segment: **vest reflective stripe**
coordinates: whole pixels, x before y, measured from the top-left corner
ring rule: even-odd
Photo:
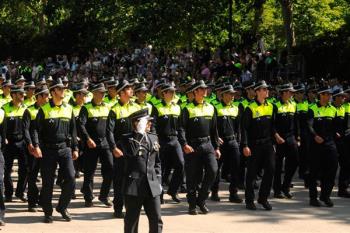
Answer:
[[[4,120],[5,114],[4,110],[0,109],[0,124],[2,124]]]
[[[252,112],[252,117],[253,119],[266,116],[272,116],[273,112],[273,106],[272,104],[267,102],[267,104],[263,104],[259,106],[256,102],[252,102],[248,107]]]
[[[189,118],[202,117],[208,117],[212,118],[214,115],[214,107],[210,104],[206,103],[202,104],[200,104],[196,106],[192,103],[186,106],[186,107],[189,113]]]
[[[247,99],[243,99],[245,100],[241,101],[241,105],[242,104],[244,109],[247,108],[250,103]]]
[[[138,105],[134,103],[132,103],[126,104],[122,106],[118,103],[117,104],[113,106],[111,110],[116,114],[116,119],[120,119],[129,117],[131,114],[141,109],[142,108]]]
[[[345,111],[345,107],[344,106],[341,106],[337,108],[336,106],[336,116],[342,118],[344,118],[346,113]]]
[[[309,108],[309,105],[307,101],[303,101],[305,102],[297,103],[297,112],[307,112]]]
[[[109,113],[109,109],[108,106],[104,105],[97,106],[93,106],[92,103],[88,103],[90,104],[85,105],[86,110],[87,108],[88,114],[88,118],[107,118]]]
[[[72,106],[73,108],[73,113],[74,117],[78,117],[80,113],[81,107],[80,105],[75,105],[77,106]]]
[[[147,107],[148,111],[148,114],[151,115],[152,113],[152,105],[148,103],[144,103],[140,104],[137,105],[139,105],[141,109],[146,109]]]
[[[225,116],[237,117],[239,112],[239,108],[237,106],[233,105],[223,106],[223,104],[221,104],[216,106],[218,117]]]
[[[345,112],[346,115],[350,115],[350,103],[346,103],[342,106],[344,106]]]
[[[181,112],[181,110],[180,106],[175,104],[165,105],[161,103],[162,104],[156,105],[156,107],[158,111],[158,116],[163,116],[168,115],[179,116]]]
[[[296,105],[295,102],[288,101],[290,102],[286,103],[283,103],[280,101],[279,101],[275,104],[278,110],[278,114],[289,113],[293,113],[293,114],[295,113],[297,108],[296,109]]]
[[[313,111],[315,119],[316,118],[334,118],[336,115],[337,111],[335,107],[330,105],[326,106],[318,107],[318,105],[316,104],[313,105],[309,108]]]
[[[34,104],[35,104],[36,100],[36,99],[37,98],[33,97],[29,99],[26,99],[25,98],[24,103],[26,106],[30,106]]]
[[[39,110],[39,108],[35,108],[35,106],[32,106],[27,109],[29,111],[30,117],[32,121],[36,119],[37,114]]]
[[[61,106],[57,106],[51,107],[50,103],[46,103],[42,108],[42,109],[44,113],[44,119],[55,119],[59,118],[66,119],[71,119],[73,113],[73,109],[71,105],[65,104],[64,104]]]
[[[4,105],[3,108],[5,112],[5,116],[8,117],[18,117],[22,118],[25,110],[26,110],[26,109],[25,105],[23,105],[17,108],[13,106],[10,106],[10,103],[8,103]]]

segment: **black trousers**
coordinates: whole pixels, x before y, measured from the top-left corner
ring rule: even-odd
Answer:
[[[241,155],[239,149],[238,143],[234,140],[229,140],[231,141],[224,141],[224,143],[220,148],[221,153],[221,157],[218,161],[217,159],[218,165],[218,170],[215,181],[211,189],[212,192],[218,192],[219,188],[220,178],[221,177],[220,172],[223,166],[226,164],[226,166],[230,175],[230,183],[229,190],[230,194],[237,193],[238,190],[239,178],[240,159]]]
[[[36,158],[28,152],[27,153],[27,159],[28,163],[27,167],[28,193],[28,206],[29,208],[36,207],[39,202],[39,191],[38,187],[36,183],[38,175],[40,168],[40,164],[41,160]]]
[[[348,187],[350,180],[350,142],[349,138],[345,138],[336,142],[336,144],[339,156],[339,164],[340,168],[338,180],[338,185],[339,191],[345,191]]]
[[[275,151],[274,147],[272,143],[263,144],[255,145],[250,146],[251,156],[247,158],[247,170],[246,183],[245,198],[246,203],[253,202],[255,198],[254,189],[254,184],[257,176],[260,171],[263,170],[263,175],[259,191],[258,200],[261,201],[265,201],[268,199],[271,189],[273,180],[273,176],[275,171]]]
[[[3,155],[1,149],[0,151],[0,220],[3,220],[5,215],[5,207],[3,195],[4,191],[4,178],[3,180],[4,175],[4,171],[5,163]]]
[[[315,199],[318,197],[317,186],[317,181],[320,177],[321,185],[321,197],[326,199],[330,197],[333,188],[335,183],[335,179],[338,166],[338,155],[336,145],[334,141],[328,141],[321,144],[317,144],[316,142],[312,142],[310,147],[311,151],[310,156],[311,161],[310,162],[309,190],[310,199]]]
[[[73,164],[72,156],[72,152],[70,148],[65,148],[57,150],[42,148],[43,158],[42,156],[41,163],[42,187],[40,198],[40,203],[46,215],[52,215],[53,210],[52,203],[52,199],[54,182],[54,178],[55,172],[57,168],[58,163],[63,176],[63,180],[60,186],[62,191],[59,200],[58,204],[57,209],[62,210],[66,209],[71,201],[71,197],[73,190],[75,186],[75,172]]]
[[[190,208],[196,207],[196,204],[203,204],[208,197],[209,191],[213,184],[218,170],[218,164],[216,160],[215,153],[214,149],[210,141],[209,141],[198,144],[190,144],[193,148],[195,152],[185,155],[185,170],[186,174],[187,194],[187,200],[189,204]],[[198,190],[198,196],[196,195]],[[202,173],[204,169],[204,174]]]
[[[27,174],[26,163],[26,147],[24,141],[14,143],[10,143],[5,146],[4,154],[5,164],[4,178],[5,190],[5,196],[10,198],[13,194],[14,190],[12,178],[11,176],[13,164],[16,157],[18,161],[18,180],[15,195],[18,196],[23,196],[26,186],[26,178]]]
[[[113,201],[114,209],[115,212],[122,211],[124,204],[124,195],[122,191],[123,180],[124,172],[124,164],[125,162],[123,157],[117,158],[113,157],[113,183],[114,197]]]
[[[170,194],[174,194],[178,192],[178,190],[181,185],[183,181],[184,173],[184,158],[181,146],[179,142],[176,137],[176,139],[168,141],[160,141],[160,154],[162,169],[163,180],[167,179],[166,175],[164,175],[166,170],[174,169],[171,180],[169,184],[169,187],[167,192]]]
[[[310,146],[310,134],[306,132],[301,132],[301,138],[300,145],[298,149],[299,159],[299,177],[303,179],[307,182],[308,182],[309,170],[309,164],[310,158],[309,160]]]
[[[284,143],[276,146],[276,163],[273,186],[274,193],[279,193],[282,191],[289,192],[291,183],[294,175],[296,171],[298,164],[298,147],[296,142],[294,138],[287,138]],[[284,169],[285,172],[283,182],[281,178],[282,174],[282,170],[283,164],[285,158]]]
[[[125,202],[126,214],[124,220],[124,233],[138,233],[138,226],[140,215],[141,209],[143,205],[143,207],[148,219],[149,223],[149,233],[162,233],[163,223],[161,217],[160,196],[152,197],[149,190],[147,195],[143,196],[133,196],[125,195]]]
[[[100,148],[96,148],[92,149],[86,148],[84,152],[84,166],[83,164],[84,172],[84,178],[83,187],[84,199],[87,201],[93,201],[93,180],[99,158],[101,163],[101,172],[103,180],[101,186],[99,197],[99,199],[107,199],[109,194],[113,178],[113,157],[111,152],[109,148],[105,149]]]

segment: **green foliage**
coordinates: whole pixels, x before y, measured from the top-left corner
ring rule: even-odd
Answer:
[[[223,45],[228,41],[228,0],[174,0],[170,1],[158,0],[17,0],[1,0],[0,5],[0,42],[1,56],[12,55],[20,57],[38,57],[48,54],[59,52],[85,51],[94,47],[106,48],[135,45],[142,43],[150,43],[156,46],[161,46],[171,49],[183,47],[201,47],[208,42],[213,47]],[[237,45],[250,46],[255,44],[257,34],[263,35],[267,48],[280,49],[286,46],[281,7],[279,0],[233,0],[233,42]],[[293,23],[295,31],[297,45],[309,43],[325,36],[336,37],[341,29],[349,25],[349,18],[350,0],[293,0]]]

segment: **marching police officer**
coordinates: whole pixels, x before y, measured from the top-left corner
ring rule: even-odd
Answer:
[[[182,149],[177,137],[178,133],[179,119],[181,112],[180,106],[176,104],[172,101],[174,97],[176,89],[173,85],[168,84],[164,84],[161,89],[163,99],[161,103],[155,105],[154,110],[154,122],[157,134],[160,139],[160,155],[162,163],[163,173],[167,169],[174,169],[167,193],[169,195],[173,198],[171,199],[177,203],[182,202],[177,194],[183,180],[184,170],[184,161]]]
[[[3,194],[4,188],[4,178],[3,180],[4,175],[4,171],[5,163],[3,155],[1,148],[0,148],[0,227],[5,225],[4,219],[5,215],[5,207]],[[2,134],[4,118],[5,114],[3,110],[1,108],[0,110],[0,147],[4,144],[2,137],[3,134]]]
[[[114,206],[114,216],[118,218],[123,218],[124,216],[122,211],[123,207],[123,195],[121,191],[123,174],[124,172],[124,158],[120,156],[122,153],[120,149],[116,146],[116,141],[120,140],[123,134],[131,133],[132,129],[131,120],[130,122],[129,116],[140,109],[140,106],[132,101],[130,100],[133,95],[133,90],[131,85],[128,81],[124,80],[119,83],[117,87],[117,91],[119,95],[119,99],[117,103],[111,109],[108,116],[106,129],[107,133],[107,138],[114,157],[114,163],[113,161],[114,171],[113,184],[114,194],[114,198],[113,202]]]
[[[118,96],[116,87],[117,87],[119,82],[113,78],[114,79],[110,79],[112,80],[107,81],[105,85],[106,85],[108,92],[104,99],[104,103],[110,108],[115,105],[118,101]]]
[[[66,221],[71,221],[71,216],[67,210],[75,184],[73,160],[78,159],[78,147],[76,125],[72,106],[63,102],[65,96],[64,92],[66,87],[63,85],[62,80],[59,78],[53,81],[49,89],[52,99],[46,104],[41,107],[36,118],[35,125],[32,138],[35,149],[34,154],[37,158],[41,158],[42,188],[40,198],[40,203],[45,214],[44,223],[53,223],[52,212],[53,212],[52,199],[54,180],[54,176],[58,163],[63,176],[63,181],[61,184],[62,191],[56,209]]]
[[[237,195],[239,179],[239,173],[240,157],[239,146],[236,139],[240,137],[240,120],[242,112],[238,107],[233,104],[234,97],[235,91],[232,85],[225,85],[221,90],[221,103],[215,106],[216,113],[217,117],[217,126],[221,144],[220,149],[222,155],[218,162],[218,170],[215,182],[211,189],[212,191],[211,199],[215,201],[220,201],[220,197],[218,196],[220,177],[220,171],[223,165],[226,164],[227,169],[230,174],[230,180],[229,193],[230,191],[229,201],[236,203],[241,203],[242,199]]]
[[[194,101],[186,106],[183,110],[180,120],[179,137],[179,141],[185,153],[185,167],[187,190],[187,200],[189,204],[189,215],[197,215],[196,205],[198,205],[203,214],[207,214],[209,210],[206,205],[206,199],[208,198],[209,190],[213,184],[218,168],[216,158],[220,158],[220,154],[215,109],[210,103],[203,102],[207,92],[207,86],[202,79],[193,86],[194,97]],[[197,191],[199,183],[202,187]],[[203,171],[204,167],[204,177],[202,177]]]
[[[334,204],[330,198],[331,193],[334,185],[338,164],[338,154],[335,141],[336,134],[335,129],[335,118],[337,115],[337,111],[335,107],[331,105],[330,101],[331,97],[331,90],[329,86],[324,86],[318,89],[319,100],[317,103],[311,106],[308,112],[309,116],[308,125],[310,133],[312,138],[310,148],[310,160],[311,158],[310,167],[309,189],[310,205],[318,208],[321,204],[318,199],[317,184],[318,177],[321,181],[321,192],[320,199],[327,206],[332,208]]]
[[[4,181],[5,185],[5,202],[12,202],[13,189],[13,185],[11,175],[14,159],[17,158],[18,164],[18,180],[16,189],[15,196],[22,200],[23,202],[28,201],[24,193],[26,186],[26,174],[27,176],[26,167],[26,148],[23,133],[23,127],[22,122],[24,111],[26,110],[26,106],[23,104],[25,91],[22,87],[18,86],[11,86],[11,93],[12,101],[6,104],[2,107],[5,113],[4,126],[4,139],[6,142],[5,151],[4,149],[5,167]]]
[[[290,188],[292,180],[298,165],[298,144],[300,144],[300,134],[298,118],[296,116],[297,107],[296,103],[292,100],[292,96],[295,91],[292,84],[292,82],[279,86],[280,98],[276,100],[275,105],[277,108],[277,112],[275,121],[276,133],[282,140],[276,139],[277,143],[276,150],[276,163],[273,187],[274,191],[274,198],[285,198],[291,199],[292,195],[290,192]],[[285,158],[284,168],[285,172],[283,182],[281,181],[283,162]]]
[[[147,109],[142,109],[130,115],[133,129],[131,133],[124,135],[117,143],[122,151],[122,156],[125,162],[125,174],[123,177],[123,193],[125,196],[125,203],[126,213],[124,221],[124,233],[137,233],[141,208],[143,207],[148,218],[149,224],[149,233],[158,233],[162,232],[163,224],[161,217],[160,199],[161,189],[161,165],[159,155],[159,145],[157,136],[146,131],[150,120]]]
[[[40,107],[47,103],[49,100],[49,89],[45,86],[35,89],[35,95],[36,101],[34,105],[28,107],[25,111],[23,117],[23,122],[24,136],[28,151],[27,155],[28,179],[28,212],[36,212],[37,205],[39,202],[39,190],[36,183],[40,167],[40,160],[33,156],[34,150],[33,142],[31,137],[35,123],[35,120]]]
[[[350,198],[350,194],[348,190],[347,191],[348,186],[349,176],[350,171],[349,170],[350,166],[349,159],[350,149],[349,145],[350,131],[350,120],[349,116],[346,112],[348,107],[344,104],[347,93],[344,92],[342,88],[337,88],[333,93],[333,105],[336,109],[337,113],[334,122],[334,126],[336,134],[336,143],[337,149],[339,156],[339,164],[340,168],[338,182],[338,197]]]
[[[78,127],[81,134],[82,140],[86,144],[84,152],[84,181],[82,190],[83,190],[86,207],[91,207],[93,198],[93,181],[94,175],[97,165],[98,159],[100,159],[101,165],[101,171],[103,180],[100,191],[99,200],[107,206],[110,207],[113,205],[109,202],[108,196],[112,182],[113,172],[113,158],[106,136],[106,129],[107,119],[109,112],[109,107],[103,101],[106,90],[103,83],[93,85],[91,91],[93,94],[93,98],[91,102],[83,106],[80,112],[78,123]]]
[[[271,210],[272,208],[267,199],[270,194],[275,167],[275,155],[273,143],[274,143],[275,132],[274,120],[277,109],[272,104],[267,102],[268,94],[268,85],[263,79],[262,81],[257,82],[254,88],[256,94],[256,98],[253,102],[249,104],[244,113],[242,121],[242,140],[241,140],[244,156],[248,157],[247,164],[247,171],[245,197],[246,208],[250,210],[256,210],[256,207],[254,203],[254,185],[257,175],[261,168],[264,170],[264,173],[260,187],[258,201],[266,210]]]
[[[11,79],[9,79],[5,80],[2,84],[2,89],[3,93],[0,96],[0,107],[9,102],[12,100],[10,93],[11,93],[11,86],[13,86],[12,81],[11,83]]]
[[[295,91],[294,96],[294,101],[296,102],[297,112],[296,116],[297,118],[300,130],[300,145],[298,149],[299,161],[299,177],[304,180],[304,185],[307,189],[308,185],[309,167],[309,152],[310,138],[307,124],[308,116],[309,103],[305,97],[305,87],[302,83],[294,87]]]
[[[143,108],[147,108],[149,112],[150,116],[152,113],[152,106],[150,103],[146,102],[147,96],[148,91],[149,91],[144,82],[140,82],[135,85],[134,93],[135,93],[136,98],[135,102],[143,109]]]

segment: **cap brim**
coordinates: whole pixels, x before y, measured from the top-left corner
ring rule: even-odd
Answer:
[[[268,85],[263,84],[265,85],[261,85],[253,88],[255,89],[253,90],[257,90],[263,88],[270,88],[270,86]]]
[[[135,88],[134,92],[145,91],[149,91],[149,89],[145,87],[142,88],[136,89]]]
[[[170,88],[163,89],[162,92],[169,91],[176,91],[176,88],[172,87],[168,87]]]
[[[49,94],[49,90],[45,90],[41,91],[37,93],[33,94],[36,96],[40,94],[47,93],[45,94]]]
[[[62,84],[55,84],[57,85],[53,85],[49,87],[49,91],[50,90],[54,88],[58,88],[56,87],[60,88],[67,89],[69,88],[67,87]]]
[[[133,85],[129,83],[130,84],[127,84],[123,86],[118,89],[117,88],[117,92],[119,92],[126,88],[127,87],[132,87]]]
[[[342,92],[341,93],[333,94],[333,97],[340,96],[347,96],[348,94],[349,93]]]
[[[327,93],[332,94],[332,91],[329,89],[326,90],[318,91],[317,94]]]
[[[288,88],[284,89],[280,89],[279,91],[281,92],[285,91],[296,92],[296,90],[292,88]]]
[[[234,94],[238,92],[234,90],[224,90],[226,91],[222,91],[221,94],[229,93]]]
[[[103,93],[108,91],[104,88],[99,88],[91,90],[91,92],[103,92]]]

